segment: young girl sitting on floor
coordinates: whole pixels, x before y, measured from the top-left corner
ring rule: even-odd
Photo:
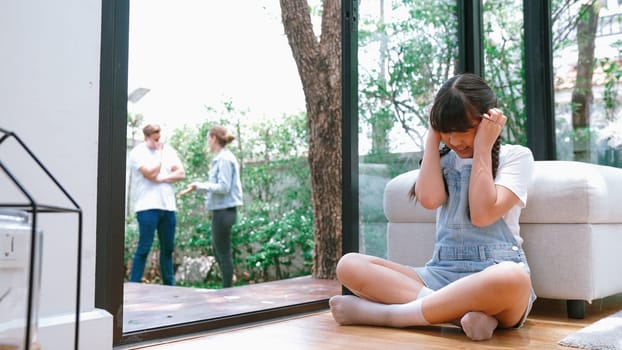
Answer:
[[[423,158],[417,180],[410,192],[410,196],[424,207],[437,210],[435,246],[432,258],[424,267],[409,267],[377,257],[354,253],[345,254],[338,263],[337,274],[339,281],[355,295],[334,296],[329,300],[333,318],[341,325],[371,325],[397,327],[419,326],[452,322],[460,325],[471,340],[485,340],[491,338],[496,327],[510,328],[522,326],[536,297],[531,286],[530,273],[519,233],[519,218],[521,210],[526,205],[528,188],[532,179],[534,160],[530,150],[520,145],[500,145],[500,133],[506,122],[506,117],[496,106],[496,96],[482,78],[473,74],[462,74],[449,79],[438,92],[430,112],[430,123]]]

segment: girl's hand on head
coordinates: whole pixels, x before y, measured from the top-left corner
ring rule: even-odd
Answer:
[[[426,148],[424,149],[433,149],[437,150],[439,147],[441,140],[441,136],[440,132],[435,129],[430,125],[428,128],[428,133],[426,141]]]
[[[428,138],[431,138],[435,140],[441,141],[441,136],[440,132],[435,129],[430,125],[428,129]]]
[[[492,108],[486,113],[482,114],[482,123],[485,125],[495,126],[498,127],[491,130],[497,130],[497,137],[500,133],[500,129],[506,124],[507,118],[500,109],[496,108]]]
[[[492,108],[486,113],[482,114],[482,120],[478,126],[475,138],[475,147],[485,147],[491,150],[494,143],[499,136],[503,127],[507,120],[507,118],[502,111],[496,108]]]

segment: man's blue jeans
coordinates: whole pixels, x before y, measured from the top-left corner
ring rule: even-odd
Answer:
[[[155,233],[157,230],[160,247],[160,254],[159,258],[161,275],[163,284],[168,285],[175,285],[173,266],[173,254],[175,246],[176,212],[170,211],[155,209],[136,212],[139,229],[139,239],[137,248],[133,259],[130,278],[130,282],[141,282],[144,271],[146,260],[153,243]]]

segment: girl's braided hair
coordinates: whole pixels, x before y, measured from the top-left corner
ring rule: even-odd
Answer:
[[[430,114],[430,121],[432,128],[442,133],[459,132],[464,132],[474,127],[472,118],[478,118],[492,108],[497,107],[497,99],[494,93],[486,83],[480,76],[469,73],[465,73],[451,78],[445,82],[436,95]],[[494,179],[499,165],[499,155],[502,138],[498,137],[493,146],[491,154],[492,160],[492,173]],[[441,158],[451,150],[446,144],[439,150]],[[415,198],[415,186],[414,183],[408,194],[411,198]]]

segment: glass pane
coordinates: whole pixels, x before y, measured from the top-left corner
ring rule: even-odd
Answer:
[[[136,179],[141,173],[128,171],[127,205],[124,302],[124,333],[281,307],[325,299],[342,291],[337,281],[312,279],[310,275],[313,262],[313,211],[307,154],[308,138],[304,96],[297,68],[283,28],[279,3],[266,0],[207,1],[195,0],[131,0],[128,77],[128,151],[144,141],[143,127],[151,122],[162,126],[161,140],[175,149],[185,169],[185,179],[173,184],[177,206],[174,255],[175,287],[162,285],[160,241],[157,233],[148,255],[141,283],[128,282],[140,234],[135,211]],[[216,124],[224,126],[235,139],[226,146],[239,163],[244,202],[237,210],[237,217],[229,238],[216,243],[212,234],[213,210],[206,208],[206,193],[180,194],[190,183],[196,181],[207,182],[217,150],[211,150],[206,132]],[[225,253],[230,242],[233,259],[232,288],[223,288],[225,257],[215,254],[216,247],[223,245]]]
[[[557,159],[572,160],[622,167],[622,119],[620,111],[620,103],[622,98],[619,93],[622,74],[620,59],[622,24],[622,8],[617,1],[606,1],[601,8],[601,2],[572,1],[568,4],[554,1],[552,26],[554,63]]]
[[[436,91],[444,81],[455,73],[458,58],[456,6],[456,1],[400,1],[396,2],[378,0],[361,2],[360,9],[358,66],[359,76],[359,192],[360,209],[359,250],[364,253],[387,258],[386,220],[383,209],[383,192],[388,181],[401,173],[418,168],[428,123],[428,107],[432,102]]]
[[[524,102],[524,64],[522,59],[523,49],[523,36],[515,33],[523,33],[523,0],[493,1],[494,0],[483,1],[484,56],[485,62],[485,71],[484,76],[497,96],[498,106],[508,118],[501,135],[504,143],[521,144],[526,146],[526,116]]]

